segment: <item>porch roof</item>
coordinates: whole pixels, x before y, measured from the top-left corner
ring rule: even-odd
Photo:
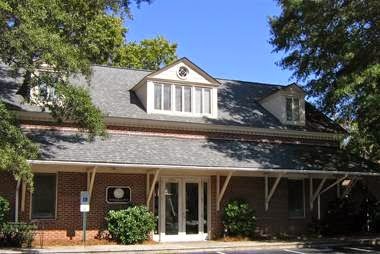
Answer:
[[[42,130],[30,130],[27,134],[41,146],[41,161],[48,161],[115,164],[115,166],[125,164],[152,166],[185,167],[236,169],[247,170],[253,169],[257,171],[277,171],[288,170],[296,172],[322,171],[327,172],[342,172],[380,174],[380,166],[349,154],[335,147],[298,144],[271,143],[237,140],[194,138],[185,138],[141,135],[118,133],[111,133],[107,139],[97,138],[94,142],[89,142],[75,132],[62,132]]]

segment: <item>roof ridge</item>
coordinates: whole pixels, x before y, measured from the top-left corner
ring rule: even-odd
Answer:
[[[278,84],[268,83],[252,81],[242,80],[231,79],[223,78],[216,78],[214,79],[227,81],[238,82],[249,83],[259,85],[267,86],[284,87],[288,86],[288,84],[284,85],[286,84]]]
[[[93,64],[90,66],[94,66],[108,68],[121,69],[126,70],[139,71],[150,72],[150,73],[154,72],[154,70],[142,69],[132,68],[117,66],[108,65],[104,64]]]

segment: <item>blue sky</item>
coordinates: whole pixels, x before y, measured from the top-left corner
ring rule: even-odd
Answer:
[[[272,47],[269,43],[270,33],[268,22],[268,16],[280,14],[280,9],[273,0],[242,0],[228,1],[206,0],[154,0],[152,4],[142,4],[140,9],[133,7],[132,12],[134,18],[125,22],[129,30],[127,37],[127,41],[136,41],[161,35],[170,41],[178,43],[178,53],[179,57],[185,56],[214,77],[282,84],[288,84],[291,73],[278,67],[275,63],[281,58],[281,54],[272,53]]]

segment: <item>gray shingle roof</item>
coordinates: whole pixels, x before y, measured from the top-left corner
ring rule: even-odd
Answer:
[[[218,119],[173,116],[157,114],[147,114],[144,108],[133,91],[130,91],[137,83],[150,73],[149,71],[137,70],[99,66],[93,66],[93,71],[89,88],[95,104],[108,116],[133,118],[144,119],[198,123],[269,128],[292,129],[321,132],[342,132],[341,128],[315,109],[309,104],[306,105],[306,127],[287,126],[282,124],[270,113],[259,104],[258,100],[268,95],[281,88],[283,86],[249,82],[219,79],[221,85],[218,92]],[[16,95],[17,85],[22,80],[18,79],[9,78],[6,66],[0,64],[0,99],[4,101],[14,108],[24,110],[40,111],[39,108],[22,103],[22,98]],[[89,85],[83,77],[77,77],[72,79],[73,83],[84,86]]]
[[[304,145],[269,143],[259,143],[252,141],[224,140],[216,139],[195,139],[157,136],[142,136],[123,134],[111,134],[106,140],[98,139],[90,143],[75,133],[69,132],[58,132],[43,130],[34,130],[27,134],[41,146],[41,159],[49,160],[84,162],[140,164],[161,165],[190,166],[236,168],[282,169],[301,170],[316,170],[356,172],[380,172],[379,166],[357,158],[333,147]]]

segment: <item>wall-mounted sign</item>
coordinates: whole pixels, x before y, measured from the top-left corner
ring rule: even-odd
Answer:
[[[131,200],[131,191],[129,187],[123,186],[108,186],[106,189],[106,199],[107,203],[125,204],[130,202]]]

